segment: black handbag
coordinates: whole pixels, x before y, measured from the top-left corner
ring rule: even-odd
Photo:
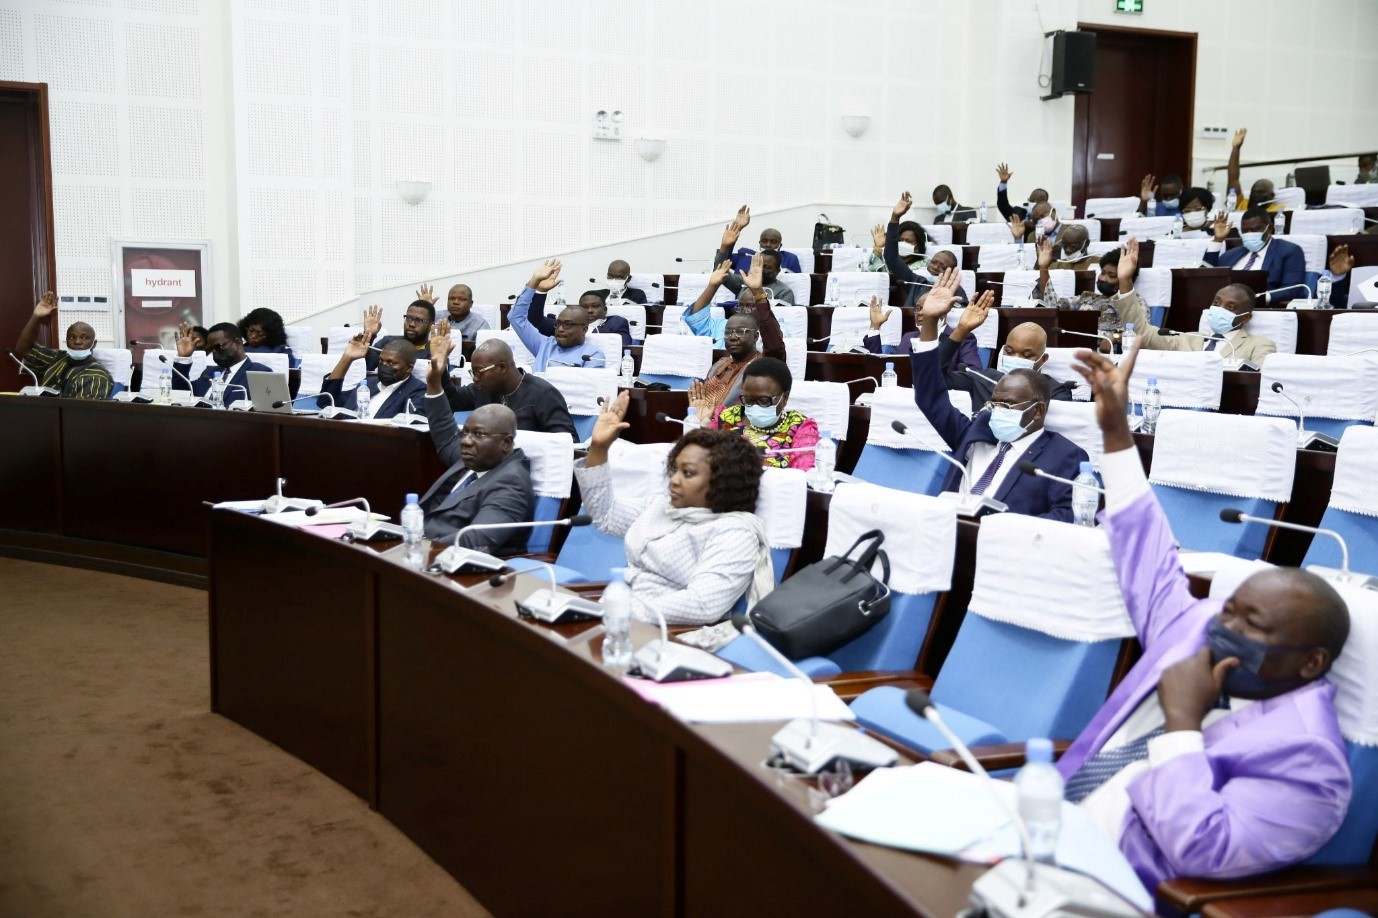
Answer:
[[[862,534],[843,556],[826,558],[799,571],[778,586],[746,613],[746,621],[755,627],[760,635],[791,660],[826,654],[863,634],[888,614],[890,603],[888,556],[880,548],[885,536],[879,529]],[[877,580],[871,573],[871,567],[878,558],[881,562],[883,580]],[[856,558],[851,557],[864,543],[865,547]]]
[[[819,214],[823,222],[815,223],[813,238],[813,249],[816,254],[821,253],[835,246],[842,245],[844,241],[844,232],[842,227],[829,221],[826,214]]]

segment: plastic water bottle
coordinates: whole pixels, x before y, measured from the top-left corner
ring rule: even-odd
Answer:
[[[1162,398],[1156,377],[1150,377],[1145,392],[1143,402],[1143,416],[1140,430],[1144,433],[1153,434],[1156,430],[1156,425],[1162,409]]]
[[[424,534],[424,513],[419,504],[417,493],[406,493],[405,504],[400,516],[400,523],[403,530],[406,549],[406,562],[419,567],[421,559],[421,544]]]
[[[1017,265],[1018,270],[1028,270],[1028,266],[1025,243],[1021,240],[1018,244]]]
[[[1326,269],[1317,280],[1316,293],[1315,308],[1320,309],[1331,308],[1330,299],[1332,291],[1332,277],[1330,272]]]
[[[225,377],[223,375],[214,378],[211,382],[208,392],[209,399],[212,409],[225,409],[225,394],[227,386]]]
[[[829,431],[822,431],[818,442],[815,447],[814,486],[816,490],[826,493],[831,493],[834,489],[833,475],[836,463],[836,444],[832,439]]]
[[[825,297],[825,305],[836,307],[838,298],[837,287],[837,279],[835,275],[829,273],[826,284]]]
[[[1171,233],[1171,238],[1178,239],[1182,237],[1184,230],[1184,220],[1180,213],[1175,216]]]
[[[356,406],[359,419],[367,418],[370,405],[371,393],[366,381],[362,381],[359,385],[356,391]]]
[[[169,368],[163,368],[160,373],[158,381],[157,396],[158,403],[165,405],[171,404],[172,380],[171,372]]]
[[[894,364],[887,361],[884,371],[881,376],[881,383],[882,387],[897,387],[897,375],[894,369]]]
[[[1055,864],[1063,800],[1064,780],[1052,761],[1053,748],[1050,739],[1032,738],[1026,742],[1026,763],[1018,772],[1014,780],[1017,792],[1019,814],[1027,825],[1032,845],[1030,856],[1041,863]]]
[[[1225,201],[1225,207],[1228,212],[1232,212],[1237,209],[1238,201],[1238,195],[1237,190],[1231,186],[1228,190]]]
[[[1295,176],[1294,172],[1287,172],[1285,179],[1285,187],[1295,187]]]
[[[1085,461],[1080,464],[1080,470],[1075,480],[1072,499],[1075,525],[1095,527],[1095,516],[1099,506],[1099,494],[1097,490],[1099,483],[1096,477],[1093,464],[1089,461]]]
[[[987,219],[988,206],[986,201],[982,200],[978,208],[978,222],[984,223]]]
[[[625,387],[630,388],[634,385],[635,373],[635,362],[630,350],[624,350],[624,354],[621,363],[621,384]]]
[[[1150,195],[1147,201],[1145,209],[1145,217],[1151,217],[1156,216],[1157,203],[1156,198],[1156,193],[1150,191]]]
[[[1274,221],[1274,235],[1281,235],[1285,234],[1286,226],[1285,212],[1280,210],[1275,214]]]
[[[630,636],[632,613],[631,591],[625,580],[625,569],[613,569],[614,578],[608,583],[602,597],[604,638],[601,649],[604,666],[624,673],[631,661],[633,649]]]
[[[1126,323],[1121,338],[1121,354],[1129,354],[1137,339],[1137,334],[1134,327],[1134,323]]]
[[[684,420],[683,427],[686,432],[690,430],[698,429],[702,427],[702,422],[697,413],[697,409],[693,406],[689,406]]]

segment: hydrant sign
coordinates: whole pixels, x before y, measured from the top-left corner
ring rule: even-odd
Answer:
[[[196,272],[192,270],[150,269],[132,269],[131,274],[131,295],[138,298],[151,297],[194,297],[196,293]]]

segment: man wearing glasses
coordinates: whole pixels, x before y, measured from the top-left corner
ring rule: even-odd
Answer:
[[[1088,454],[1066,438],[1043,427],[1053,389],[1049,378],[1034,370],[1022,368],[1009,371],[997,382],[989,402],[970,419],[951,405],[940,367],[938,352],[939,325],[956,301],[957,271],[946,271],[925,299],[919,315],[920,337],[912,342],[911,362],[916,405],[951,449],[952,457],[965,466],[966,475],[954,468],[948,474],[942,490],[986,495],[1006,504],[1010,512],[1072,522],[1072,486],[1022,472],[1019,467],[1025,459],[1049,474],[1070,480],[1075,478]],[[968,308],[988,310],[995,296],[987,290]]]
[[[502,339],[490,338],[474,349],[470,363],[473,383],[457,388],[448,374],[440,374],[439,389],[427,389],[428,400],[440,401],[442,394],[451,411],[472,411],[485,405],[500,404],[511,410],[515,416],[517,429],[554,433],[563,432],[578,440],[565,398],[557,388],[543,378],[525,372],[517,366],[510,347]],[[437,334],[432,337],[431,352],[433,361],[444,363],[453,346],[444,322],[437,323]]]
[[[589,323],[588,313],[580,306],[571,306],[561,311],[555,320],[553,335],[542,334],[533,323],[531,315],[543,315],[546,295],[558,285],[562,264],[552,258],[538,267],[510,310],[509,321],[513,330],[525,346],[534,356],[533,370],[540,373],[551,367],[602,368],[606,363],[602,350],[585,340]]]
[[[460,430],[441,387],[446,374],[449,337],[441,338],[427,374],[426,412],[432,439],[439,457],[448,468],[419,500],[425,515],[425,537],[448,542],[465,525],[524,522],[532,520],[534,501],[528,458],[514,444],[517,422],[513,410],[501,404],[487,404],[476,407]],[[467,534],[459,541],[460,546],[496,554],[524,552],[529,529],[475,531]]]
[[[366,344],[371,346],[365,357],[368,373],[377,373],[381,350],[393,341],[404,341],[412,347],[415,353],[413,359],[425,359],[428,354],[429,340],[435,316],[434,305],[425,299],[417,299],[407,309],[404,315],[402,336],[390,335],[374,341],[381,328],[381,307],[371,305],[365,309],[363,324]]]

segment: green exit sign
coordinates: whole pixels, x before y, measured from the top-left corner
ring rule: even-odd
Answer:
[[[1115,0],[1115,8],[1117,12],[1139,14],[1143,12],[1144,8],[1144,0]]]

